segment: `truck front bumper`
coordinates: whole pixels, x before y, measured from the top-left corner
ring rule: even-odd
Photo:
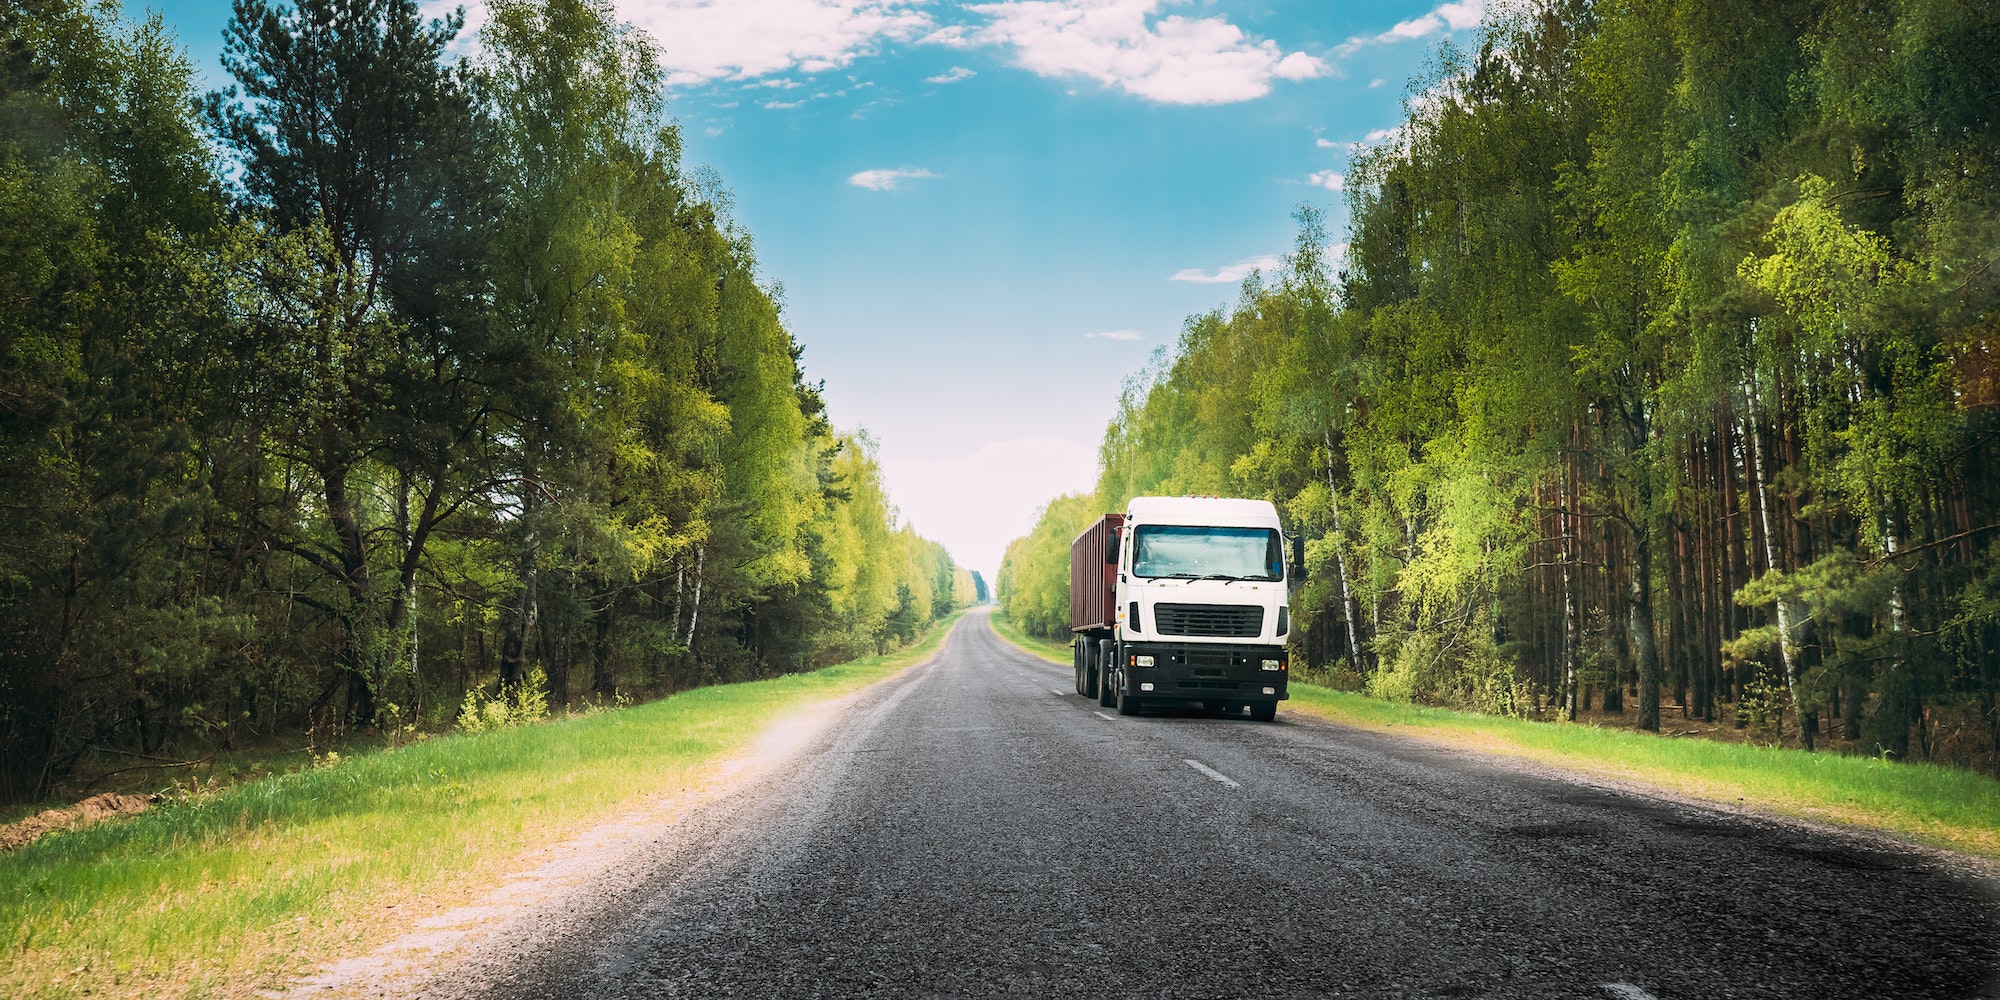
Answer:
[[[1288,699],[1288,658],[1282,646],[1159,642],[1124,643],[1122,651],[1128,693],[1143,700],[1215,703],[1243,703]],[[1152,657],[1152,667],[1136,665],[1140,657]],[[1264,661],[1277,661],[1278,670],[1263,669]]]

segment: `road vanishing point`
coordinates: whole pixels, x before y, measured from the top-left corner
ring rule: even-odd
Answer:
[[[998,638],[982,610],[968,614],[932,660],[869,690],[775,765],[619,855],[586,889],[565,893],[435,967],[365,988],[372,995],[520,998],[1173,997],[1895,998],[2000,996],[2000,895],[1989,875],[1878,841],[1577,782],[1540,768],[1280,714],[1275,724],[1182,711],[1115,718],[1073,693],[1070,669],[1027,655]]]

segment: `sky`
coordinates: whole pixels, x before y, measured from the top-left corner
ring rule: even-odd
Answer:
[[[1026,533],[1048,498],[1094,487],[1097,447],[1126,378],[1175,341],[1186,318],[1230,305],[1249,271],[1273,268],[1294,239],[1293,212],[1304,203],[1325,209],[1335,235],[1345,231],[1344,179],[1357,144],[1384,139],[1441,38],[1469,39],[1486,2],[1282,0],[1003,0],[966,4],[933,0],[613,0],[620,15],[652,36],[670,80],[669,112],[681,126],[687,165],[714,169],[755,244],[762,280],[781,286],[786,320],[841,429],[865,428],[877,443],[888,489],[903,518],[993,581],[1007,541]],[[181,38],[207,86],[227,85],[219,60],[225,0],[127,0],[160,12]],[[465,3],[471,28],[482,20],[477,2]],[[434,13],[459,4],[426,2]]]

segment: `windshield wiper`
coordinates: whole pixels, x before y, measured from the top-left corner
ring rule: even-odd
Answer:
[[[1211,574],[1198,578],[1205,581],[1212,580],[1219,580],[1227,583],[1236,582],[1242,578],[1225,574]]]

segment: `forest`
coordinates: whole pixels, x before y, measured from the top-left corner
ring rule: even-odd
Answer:
[[[1012,543],[995,586],[1005,611],[1032,632],[1067,637],[1067,544],[1092,518],[1145,494],[1227,494],[1271,498],[1306,542],[1310,577],[1293,596],[1295,653],[1331,684],[1387,697],[1496,713],[1571,720],[1594,704],[1648,731],[1677,716],[1748,730],[1767,742],[2000,769],[2000,121],[2000,6],[1986,0],[1905,0],[1863,5],[1811,0],[1551,0],[1492,9],[1474,44],[1439,47],[1389,137],[1357,148],[1348,182],[1344,241],[1315,208],[1300,208],[1295,248],[1277,273],[1252,275],[1232,307],[1189,318],[1177,343],[1130,380],[1102,443],[1096,491],[1050,500],[1032,533]]]
[[[557,708],[651,697],[694,686],[802,670],[901,645],[985,586],[897,515],[866,434],[836,431],[725,191],[712,172],[685,167],[652,43],[617,21],[609,0],[493,0],[475,37],[459,15],[427,19],[416,0],[236,0],[224,45],[230,88],[200,95],[188,59],[157,16],[140,23],[86,0],[24,0],[0,11],[0,801],[29,800],[121,770],[158,768],[232,747],[450,724],[468,694],[534,686]]]

